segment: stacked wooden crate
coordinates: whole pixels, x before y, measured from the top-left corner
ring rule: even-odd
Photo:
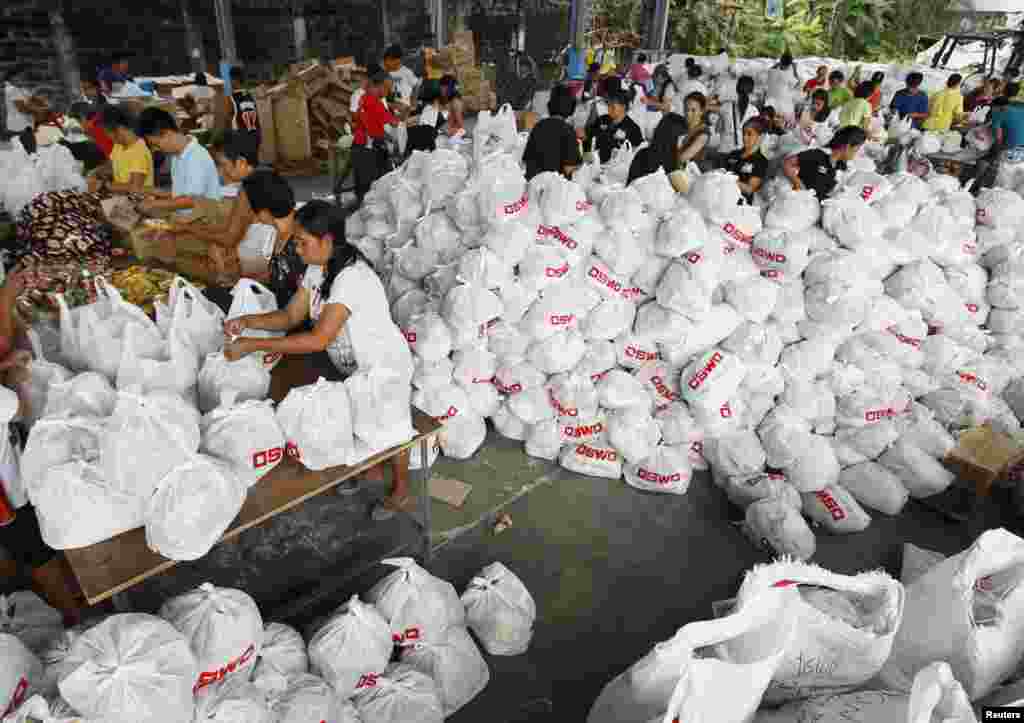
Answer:
[[[455,32],[452,37],[453,42],[437,51],[432,60],[443,74],[456,75],[465,107],[468,112],[477,112],[491,107],[493,91],[490,81],[484,78],[482,67],[476,63],[476,48],[472,31]]]

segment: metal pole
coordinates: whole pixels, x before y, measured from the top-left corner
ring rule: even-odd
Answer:
[[[659,51],[664,51],[666,43],[666,39],[668,26],[668,19],[671,0],[656,0],[654,21],[652,26],[654,46],[651,46]]]
[[[221,50],[222,62],[236,64],[238,60],[232,14],[231,0],[214,0],[218,27],[218,34]]]
[[[193,19],[190,6],[192,0],[180,0],[183,23],[185,28],[187,49],[193,71],[198,72],[205,72],[207,67],[203,43],[201,34]]]
[[[447,9],[445,0],[431,0],[434,42],[435,48],[441,48],[447,44]]]
[[[80,73],[78,67],[74,42],[65,22],[62,9],[62,3],[58,2],[49,14],[52,32],[66,97],[69,101],[79,96],[81,92],[80,85]]]

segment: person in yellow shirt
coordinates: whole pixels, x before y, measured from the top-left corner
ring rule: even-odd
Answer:
[[[960,88],[962,78],[960,74],[955,73],[949,77],[946,88],[932,96],[929,102],[929,115],[923,124],[923,129],[927,131],[948,131],[964,114],[964,101]]]
[[[872,116],[872,111],[869,99],[874,89],[873,85],[869,80],[858,84],[854,97],[845,103],[840,110],[839,122],[840,127],[849,126],[856,126],[868,132]]]
[[[122,108],[112,105],[106,105],[101,114],[101,125],[114,142],[110,157],[110,163],[96,170],[89,179],[89,191],[104,191],[121,194],[132,193],[141,193],[154,187],[154,162],[148,145],[135,131],[135,119]]]

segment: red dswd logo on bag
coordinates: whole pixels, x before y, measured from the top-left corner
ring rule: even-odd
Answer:
[[[958,371],[957,374],[962,383],[974,386],[981,391],[986,392],[988,391],[988,386],[986,382],[973,373]]]
[[[676,473],[669,475],[662,475],[656,472],[650,471],[644,468],[640,468],[637,474],[640,479],[649,482],[661,485],[667,485],[673,482],[679,482],[682,478],[680,473]]]
[[[565,408],[562,404],[556,397],[553,390],[548,389],[549,402],[553,408],[557,411],[560,416],[567,416],[574,417],[578,416],[578,408]]]
[[[585,444],[580,444],[575,448],[575,453],[580,456],[600,461],[616,462],[618,458],[618,453],[614,450],[593,448]]]
[[[700,263],[703,259],[702,254],[698,252],[690,252],[684,255],[684,257],[691,264],[696,264]]]
[[[965,306],[968,311],[972,314],[978,313],[980,308],[978,304],[970,303],[965,304]]]
[[[565,262],[561,267],[546,267],[545,272],[545,276],[549,278],[562,278],[569,272],[570,266],[568,262]]]
[[[876,187],[868,185],[862,186],[860,197],[861,195],[862,200],[867,201],[872,197],[876,190]]]
[[[627,300],[635,300],[640,298],[644,294],[643,290],[638,287],[623,288],[620,293],[623,298]]]
[[[773,263],[786,263],[787,257],[782,252],[776,252],[760,247],[753,247],[752,251],[752,255]]]
[[[515,383],[510,385],[503,383],[498,377],[494,377],[494,384],[500,393],[507,394],[512,394],[522,392],[522,385],[519,383]]]
[[[898,339],[902,343],[912,346],[916,348],[921,348],[922,340],[918,338],[909,337],[898,332],[895,326],[891,326],[886,329],[887,331]]]
[[[24,677],[22,677],[15,688],[12,696],[6,709],[0,717],[6,717],[19,708],[26,699],[29,688],[29,681]]]
[[[621,292],[623,288],[621,282],[611,278],[603,271],[596,266],[591,266],[588,272],[588,276],[596,281],[601,285],[616,293]]]
[[[864,414],[864,418],[866,422],[873,423],[896,417],[908,411],[908,409],[896,409],[892,407],[887,407],[878,409],[866,410]]]
[[[708,377],[717,367],[719,363],[723,360],[723,356],[721,352],[715,352],[706,365],[692,376],[688,382],[688,387],[692,390],[696,391],[704,383]]]
[[[583,213],[588,211],[593,208],[593,204],[588,201],[577,201],[575,206],[577,211]]]
[[[264,365],[271,365],[275,363],[281,359],[283,355],[280,353],[265,353],[263,357],[263,361]]]
[[[977,254],[977,244],[972,242],[967,241],[963,243],[962,248],[963,252],[967,254]]]
[[[634,345],[627,345],[624,351],[626,357],[632,359],[642,362],[654,361],[659,358],[659,353],[649,351],[639,348]]]
[[[569,237],[557,227],[540,225],[537,231],[537,235],[541,237],[552,237],[558,241],[562,246],[570,250],[576,250],[578,246],[577,242],[573,239]]]
[[[721,418],[726,419],[732,418],[733,412],[729,403],[727,401],[720,409],[720,414]]]
[[[988,216],[987,210],[983,208],[978,208],[976,211],[976,222],[983,222]]]
[[[676,401],[679,397],[679,395],[673,392],[668,386],[663,378],[659,376],[653,376],[651,379],[651,383],[658,394],[669,401]]]
[[[699,455],[703,455],[703,445],[702,441],[693,441],[690,446],[690,451],[695,454]]]
[[[573,324],[576,320],[575,314],[565,314],[561,315],[549,315],[549,326],[565,326]]]
[[[409,344],[415,344],[417,340],[417,336],[416,332],[412,331],[402,331],[403,335]]]
[[[294,442],[288,442],[285,447],[285,451],[286,455],[296,460],[301,460],[301,455],[300,450]]]
[[[260,451],[254,453],[252,463],[254,469],[260,469],[272,464],[276,464],[281,461],[285,453],[284,447],[276,447]]]
[[[600,422],[587,425],[567,425],[562,428],[563,435],[568,438],[583,438],[596,436],[604,432],[604,425]]]
[[[244,666],[252,657],[255,653],[255,645],[250,645],[243,654],[220,669],[216,671],[201,672],[194,688],[194,694],[203,688],[207,686],[220,681],[240,668]]]
[[[356,690],[377,687],[380,674],[374,673],[369,673],[361,676],[358,681],[356,686]],[[325,723],[323,720],[321,723]]]
[[[495,378],[493,377],[488,378],[484,378],[472,377],[472,384],[495,384]]]
[[[512,204],[507,204],[503,206],[503,214],[506,216],[515,216],[519,214],[528,207],[528,195],[524,194],[519,200]]]
[[[435,421],[442,422],[455,416],[459,413],[458,407],[450,406],[443,415],[434,417]]]
[[[610,370],[602,372],[591,374],[591,379],[592,383],[596,383],[605,378]]]
[[[421,630],[417,627],[411,627],[400,633],[393,633],[393,642],[397,645],[401,645],[418,642],[421,638]]]
[[[727,222],[722,227],[722,231],[731,239],[736,241],[745,246],[750,246],[752,242],[752,236],[745,233],[735,226],[733,223]]]
[[[830,514],[834,521],[840,521],[846,518],[847,515],[843,509],[827,490],[820,490],[815,493],[815,497],[819,500]]]

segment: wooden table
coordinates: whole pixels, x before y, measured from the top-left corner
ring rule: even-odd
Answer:
[[[317,472],[308,470],[288,457],[250,489],[242,509],[219,542],[229,540],[275,516],[296,507],[312,497],[321,494],[416,445],[420,445],[421,464],[418,476],[421,484],[419,505],[421,520],[410,514],[423,533],[425,563],[430,559],[430,505],[428,489],[429,470],[429,444],[443,426],[435,420],[413,407],[413,423],[417,434],[408,442],[380,453],[354,466],[340,466]],[[146,543],[144,528],[138,528],[88,547],[64,551],[89,604],[99,603],[149,578],[167,571],[178,563],[150,550]],[[323,370],[317,363],[298,357],[290,357],[283,360],[274,374],[271,395],[277,402],[284,397],[288,389],[315,381]]]

